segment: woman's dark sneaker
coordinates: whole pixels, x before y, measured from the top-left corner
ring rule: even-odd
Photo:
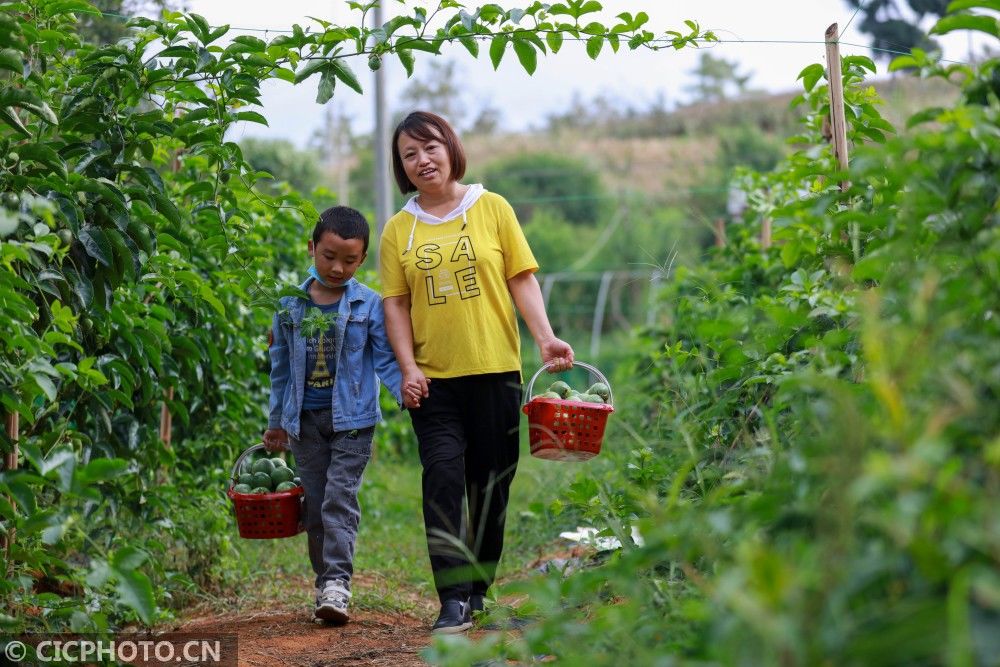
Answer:
[[[443,602],[439,616],[432,628],[432,633],[437,634],[454,634],[466,631],[472,627],[472,623],[468,604],[461,600],[455,599],[448,599]]]
[[[478,612],[484,612],[484,594],[473,594],[469,598],[469,612],[474,615]]]

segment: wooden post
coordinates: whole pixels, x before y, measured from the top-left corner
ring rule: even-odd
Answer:
[[[169,410],[168,401],[173,400],[174,394],[174,388],[170,387],[167,391],[165,399],[162,404],[161,409],[161,416],[159,434],[161,441],[169,448],[171,444],[172,420],[172,416]]]
[[[763,250],[768,250],[772,244],[772,221],[770,217],[764,217],[761,224],[760,243]]]
[[[846,121],[841,60],[839,48],[839,31],[838,24],[834,23],[827,28],[825,35],[827,66],[827,77],[829,85],[831,131],[835,157],[841,171],[847,171],[849,163],[848,146],[846,134]],[[851,223],[850,228],[851,243],[855,261],[860,258],[860,248],[859,229],[856,223]],[[846,191],[850,182],[841,180],[840,185],[841,191]]]
[[[161,416],[159,430],[159,437],[168,450],[171,446],[172,422],[172,416],[169,409],[168,402],[173,399],[174,393],[174,387],[168,388],[161,407]],[[155,478],[159,484],[167,483],[168,478],[166,468],[160,467],[156,472]]]
[[[723,248],[726,246],[726,242],[725,219],[721,217],[715,220],[714,230],[715,232],[715,244],[717,248]]]
[[[3,462],[3,470],[16,470],[18,466],[18,462],[19,450],[18,446],[19,434],[19,413],[15,412],[6,415],[5,420],[6,433],[12,444],[12,451],[4,455]],[[10,553],[10,549],[14,542],[15,536],[15,530],[12,524],[8,528],[8,532],[6,536],[0,536],[0,548],[4,551],[5,555],[4,576],[7,577],[7,564],[11,562]]]

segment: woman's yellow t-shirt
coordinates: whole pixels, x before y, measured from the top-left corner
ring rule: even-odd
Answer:
[[[467,221],[463,230],[463,216],[438,224],[419,222],[413,228],[414,214],[402,210],[387,221],[380,240],[380,267],[384,298],[410,294],[415,361],[428,378],[443,378],[520,370],[520,343],[514,306],[507,283],[508,279],[526,270],[536,271],[538,266],[511,207],[503,197],[486,191],[466,212]],[[411,228],[414,234],[412,245],[406,253]]]

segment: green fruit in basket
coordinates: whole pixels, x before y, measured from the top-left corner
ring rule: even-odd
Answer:
[[[266,487],[260,486],[252,489],[251,494],[268,494],[272,491]]]
[[[561,395],[553,391],[547,391],[536,396],[536,398],[558,399],[562,399]]]
[[[281,467],[275,469],[270,475],[270,479],[275,488],[280,484],[286,482],[291,482],[294,477],[294,472],[286,467]]]
[[[233,492],[237,493],[246,494],[252,493],[252,488],[250,485],[243,483],[239,483],[232,487]]]
[[[584,402],[591,403],[596,403],[603,404],[604,402],[603,398],[599,395],[587,393],[580,395],[580,400]]]
[[[264,472],[255,472],[252,477],[252,487],[264,487],[269,489],[272,487],[272,483],[270,475]]]
[[[582,402],[583,400],[582,396],[578,393],[574,392],[565,397],[565,400],[569,401]]]
[[[605,383],[597,382],[592,385],[587,391],[588,394],[592,394],[600,396],[605,403],[610,396],[610,388]]]
[[[548,391],[556,393],[561,397],[566,398],[572,390],[566,382],[558,380],[549,385]]]
[[[275,487],[275,491],[278,492],[288,491],[297,488],[297,486],[294,482],[290,481],[284,481],[279,484]]]
[[[252,473],[243,472],[239,475],[237,481],[238,484],[246,485],[252,487]]]
[[[254,462],[251,468],[251,473],[265,473],[269,475],[275,468],[274,464],[271,459],[263,458]]]
[[[287,464],[285,460],[279,457],[273,457],[269,460],[275,465],[275,469],[280,468],[288,468]]]

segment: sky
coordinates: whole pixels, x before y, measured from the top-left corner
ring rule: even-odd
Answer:
[[[546,116],[569,107],[575,95],[586,101],[600,94],[620,101],[623,107],[646,108],[661,95],[669,106],[687,101],[699,52],[695,49],[629,52],[624,46],[617,55],[606,48],[596,61],[589,59],[581,43],[566,43],[558,54],[541,57],[533,77],[526,74],[509,48],[498,70],[494,71],[484,47],[477,61],[459,44],[443,47],[441,56],[416,52],[415,77],[428,71],[427,63],[431,58],[455,59],[461,82],[465,86],[464,105],[473,112],[486,103],[499,110],[501,129],[519,131],[543,126]],[[808,64],[824,61],[823,33],[832,22],[841,25],[841,54],[869,54],[868,37],[857,30],[858,20],[851,22],[853,11],[844,0],[765,0],[757,3],[734,0],[603,0],[605,9],[598,19],[609,26],[617,13],[645,11],[651,18],[646,27],[659,35],[670,28],[683,31],[686,18],[714,31],[723,43],[712,46],[712,55],[739,63],[742,73],[751,73],[750,87],[778,93],[796,88],[796,75]],[[345,0],[285,0],[276,3],[239,0],[184,0],[185,8],[204,17],[213,25],[231,24],[231,36],[250,33],[270,41],[276,34],[258,30],[287,30],[292,24],[315,25],[310,15],[342,25],[355,25],[361,14],[349,8]],[[268,82],[262,90],[263,112],[271,126],[244,125],[235,129],[235,140],[251,136],[288,139],[302,148],[323,121],[325,109],[316,102],[316,78],[296,86],[280,81]],[[331,103],[336,112],[349,118],[354,133],[369,132],[374,124],[373,99],[374,82],[363,57],[349,62],[365,89],[364,97],[341,85]],[[405,72],[394,56],[385,59],[386,95],[391,110],[408,106],[401,93],[407,84]],[[945,57],[967,60],[969,45],[965,36],[952,36],[944,43]],[[405,5],[395,1],[386,4],[386,14],[395,14]],[[431,2],[407,0],[405,7],[430,6]],[[523,2],[499,2],[503,7],[527,6]],[[470,9],[483,4],[482,0],[467,2]],[[886,64],[879,62],[879,73],[884,75]],[[759,43],[763,41],[812,43]]]

